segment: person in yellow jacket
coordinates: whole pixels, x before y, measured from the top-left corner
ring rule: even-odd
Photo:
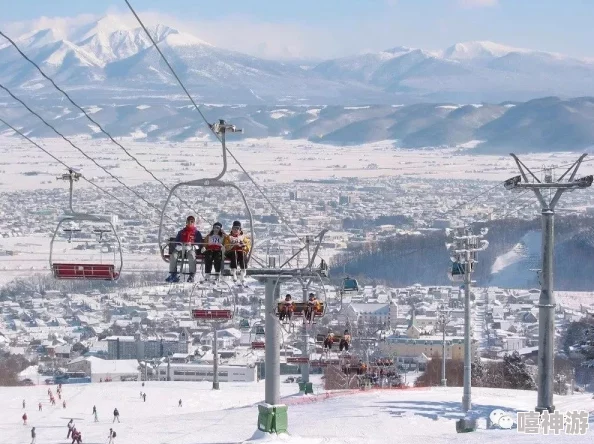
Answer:
[[[247,266],[247,257],[251,247],[250,238],[242,232],[240,221],[234,221],[232,226],[231,233],[224,239],[225,253],[226,258],[230,259],[230,267],[232,275],[234,281],[237,281],[237,268],[240,267],[240,279],[242,283],[245,277],[245,270]]]

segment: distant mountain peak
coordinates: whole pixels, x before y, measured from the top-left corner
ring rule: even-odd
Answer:
[[[175,30],[175,32],[172,32],[165,36],[164,41],[168,46],[173,47],[194,46],[198,45],[203,46],[207,46],[212,47],[213,45],[194,36],[190,34],[186,33],[182,33]]]
[[[480,58],[484,58],[501,57],[513,52],[520,53],[530,52],[530,50],[512,47],[489,41],[470,41],[457,43],[443,51],[442,56],[444,58],[455,60],[468,60]]]

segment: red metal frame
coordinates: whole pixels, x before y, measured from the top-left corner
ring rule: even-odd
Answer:
[[[254,349],[265,349],[265,343],[261,341],[253,341],[251,344],[251,348]]]
[[[286,360],[287,363],[307,363],[309,362],[309,358],[305,357],[287,357]]]
[[[115,280],[119,278],[119,273],[115,269],[115,265],[111,264],[85,264],[63,263],[53,263],[52,268],[53,274],[56,279],[74,279],[97,280]]]
[[[192,309],[191,313],[192,319],[201,320],[229,320],[233,318],[233,314],[231,310],[226,310],[196,309]]]

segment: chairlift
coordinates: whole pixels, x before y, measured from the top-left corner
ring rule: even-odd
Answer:
[[[342,290],[344,293],[355,293],[359,291],[359,288],[357,280],[349,277],[347,277],[343,279]]]
[[[229,284],[227,284],[228,289],[227,290],[233,297],[232,309],[214,309],[199,307],[193,307],[190,311],[191,319],[199,321],[205,321],[224,322],[233,320],[236,306],[235,303],[235,296]],[[214,293],[220,293],[219,297],[223,296],[223,290],[213,290]],[[198,298],[199,301],[205,301],[204,297]],[[192,299],[190,296],[190,304],[192,304]]]
[[[78,181],[83,175],[69,168],[68,174],[64,174],[60,179],[69,181],[69,207],[70,213],[60,219],[50,242],[50,247],[49,264],[54,278],[62,280],[104,280],[115,281],[119,279],[123,265],[123,256],[121,244],[115,228],[109,217],[93,215],[74,211],[72,202],[73,194],[73,185],[74,181]],[[116,241],[119,259],[117,261],[115,249],[113,259],[110,263],[78,262],[73,263],[57,262],[54,259],[54,243],[58,235],[63,224],[68,223],[77,222],[75,221],[87,222],[109,226],[109,230],[103,229],[104,232],[112,232]],[[70,228],[62,230],[68,234],[68,242],[70,243],[72,239],[72,233],[82,231],[80,228]]]
[[[249,222],[250,238],[252,246],[246,257],[246,266],[249,264],[255,244],[254,224],[251,209],[242,190],[234,183],[220,180],[225,175],[227,167],[227,152],[225,142],[225,136],[226,132],[243,132],[232,125],[227,124],[224,120],[220,120],[219,123],[212,125],[212,129],[221,135],[223,156],[223,167],[221,172],[216,176],[212,178],[200,179],[179,183],[173,186],[162,209],[161,213],[158,236],[159,248],[162,258],[165,262],[169,263],[174,250],[180,248],[190,248],[196,250],[196,267],[201,269],[203,275],[204,261],[204,255],[202,251],[203,245],[196,244],[190,245],[184,245],[180,242],[177,242],[174,237],[169,237],[165,240],[163,239],[164,225],[164,219],[167,212],[167,207],[176,190],[181,187],[226,188],[224,187],[234,188],[239,194],[244,204]],[[184,270],[187,265],[187,259],[178,259],[178,265],[180,274],[190,274]],[[221,275],[230,275],[229,270],[225,266],[232,262],[228,259],[224,258],[221,271]]]
[[[460,282],[464,281],[465,276],[466,272],[466,263],[452,262],[452,267],[448,274],[451,281],[456,282]],[[470,272],[473,273],[473,264],[471,261],[470,268]]]
[[[323,300],[319,300],[320,305],[320,309],[313,314],[312,323],[314,323],[316,317],[322,317],[326,314],[327,306],[327,300],[326,289],[321,275],[316,272],[320,285],[320,290],[323,296]],[[300,302],[293,301],[293,316],[299,317],[301,316],[305,317],[305,313],[308,305],[308,301]],[[312,276],[306,284],[302,278],[298,277],[296,278],[301,282],[302,290],[309,294],[315,294],[320,292],[313,290],[311,286],[314,280]],[[284,304],[284,300],[281,300],[276,303],[274,315],[278,318],[280,317]],[[280,280],[282,278],[283,274],[282,272],[276,280],[274,290],[275,294]],[[288,275],[286,279],[290,279]]]
[[[251,349],[254,350],[264,350],[265,348],[265,342],[263,341],[252,341],[251,344]]]

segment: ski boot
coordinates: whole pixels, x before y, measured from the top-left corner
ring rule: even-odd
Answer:
[[[166,278],[166,282],[171,283],[176,283],[180,281],[180,278],[178,274],[176,273],[170,273],[170,275]]]

